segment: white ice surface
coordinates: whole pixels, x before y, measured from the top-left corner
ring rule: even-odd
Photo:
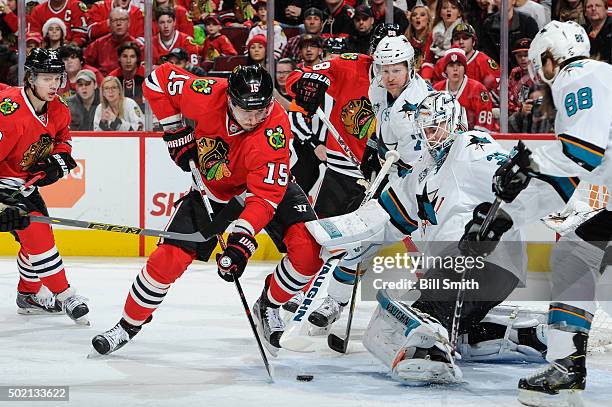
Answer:
[[[90,339],[96,334],[113,326],[119,320],[127,291],[145,259],[64,259],[71,284],[90,301],[92,327],[78,327],[65,316],[23,316],[16,313],[15,303],[17,272],[14,259],[0,258],[0,385],[70,385],[70,402],[19,402],[15,406],[216,406],[230,407],[237,406],[332,406],[406,406],[410,407],[465,406],[516,406],[516,387],[518,379],[539,369],[541,365],[506,365],[476,364],[462,365],[466,383],[455,387],[407,387],[396,383],[389,378],[384,368],[361,346],[360,339],[375,303],[360,303],[348,355],[335,354],[321,342],[321,350],[315,353],[299,354],[281,350],[278,359],[271,358],[276,382],[269,385],[257,348],[233,285],[221,281],[211,265],[195,264],[173,286],[161,307],[155,312],[153,322],[145,327],[133,341],[113,355],[99,359],[86,359],[91,349]],[[584,397],[586,406],[612,406],[612,357],[608,354],[590,357],[587,388]],[[260,263],[249,266],[242,280],[248,300],[252,304],[260,292],[265,275],[274,268],[271,264]],[[296,374],[313,374],[315,379],[309,383],[295,381]]]

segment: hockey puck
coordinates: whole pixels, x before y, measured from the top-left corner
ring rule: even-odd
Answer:
[[[297,375],[296,378],[296,380],[300,381],[309,382],[313,380],[314,376],[312,375]]]

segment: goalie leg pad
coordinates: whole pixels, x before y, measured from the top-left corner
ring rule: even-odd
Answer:
[[[463,372],[455,365],[448,339],[448,334],[446,330],[438,321],[426,314],[391,298],[385,290],[380,290],[377,294],[378,306],[373,315],[364,335],[363,344],[371,353],[390,369],[393,378],[404,383],[416,385],[434,383],[456,383],[461,381]]]
[[[463,361],[482,362],[545,362],[543,354],[547,349],[547,313],[543,311],[530,310],[512,306],[500,305],[491,310],[483,320],[466,334],[459,337],[457,346]]]

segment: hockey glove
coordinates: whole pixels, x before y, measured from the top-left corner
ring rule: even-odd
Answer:
[[[11,198],[8,194],[0,193],[0,232],[11,232],[11,231],[24,229],[30,225],[30,219],[27,215],[27,211],[25,205],[24,205],[15,199]]]
[[[465,231],[459,243],[459,248],[463,256],[487,256],[495,249],[502,235],[512,227],[513,222],[510,216],[502,209],[498,209],[497,214],[490,224],[489,229],[483,239],[481,240],[479,232],[492,204],[488,202],[484,202],[475,207],[473,214],[473,219],[468,222],[465,227]]]
[[[193,129],[191,126],[187,126],[180,129],[172,131],[166,131],[163,136],[163,139],[166,143],[170,155],[178,167],[180,167],[185,172],[191,172],[189,161],[193,160],[197,162],[197,148],[193,133]]]
[[[506,161],[496,172],[493,178],[493,183],[492,188],[494,193],[505,202],[511,202],[517,197],[520,192],[528,186],[531,177],[535,175],[534,166],[530,159],[531,151],[525,147],[521,140],[518,142],[516,154]]]
[[[34,176],[43,173],[44,177],[34,183],[34,184],[41,187],[53,184],[68,174],[71,170],[77,166],[75,160],[71,157],[69,153],[62,152],[48,156],[46,159],[35,164],[30,167],[29,172]]]
[[[233,282],[235,278],[240,278],[246,267],[248,260],[254,253],[258,246],[254,236],[247,233],[234,232],[229,235],[226,248],[222,254],[217,255],[218,273],[220,277],[229,282]]]
[[[322,74],[313,72],[307,72],[295,83],[294,87],[296,104],[304,110],[310,116],[314,115],[317,109],[322,103],[324,100],[325,93],[330,85],[330,81],[328,77]]]
[[[379,173],[382,167],[380,161],[378,157],[378,149],[377,142],[374,136],[373,136],[367,141],[362,160],[360,165],[360,169],[365,179],[371,182],[373,175]]]

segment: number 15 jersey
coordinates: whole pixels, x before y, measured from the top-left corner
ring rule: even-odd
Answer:
[[[227,79],[197,77],[167,62],[154,70],[148,77],[143,86],[143,94],[149,102],[154,113],[164,128],[170,128],[181,123],[183,116],[196,122],[195,136],[198,152],[198,164],[204,180],[207,195],[214,201],[227,203],[232,197],[246,193],[245,208],[240,218],[248,222],[257,234],[272,218],[277,206],[283,198],[289,179],[289,147],[292,135],[287,114],[275,100],[268,118],[255,129],[248,131],[242,129],[229,113],[226,93]]]

